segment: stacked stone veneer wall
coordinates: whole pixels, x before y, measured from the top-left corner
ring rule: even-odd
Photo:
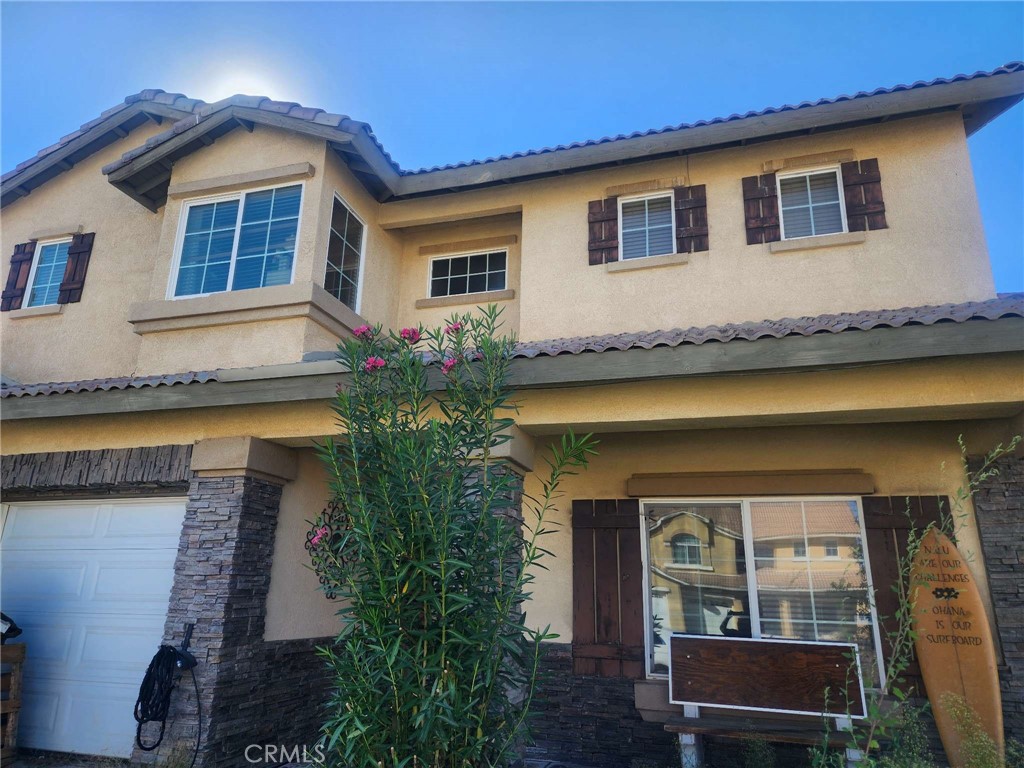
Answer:
[[[998,474],[984,481],[974,494],[974,502],[1003,659],[1000,669],[1000,679],[1005,731],[1007,736],[1024,740],[1024,457],[1008,456],[997,461]],[[979,464],[974,461],[972,469],[977,471]]]
[[[281,488],[279,484],[255,477],[235,476],[227,477],[196,477],[192,479],[163,641],[177,645],[181,641],[186,623],[195,623],[191,648],[199,663],[195,671],[203,713],[201,745],[197,767],[246,765],[245,749],[251,745],[313,745],[316,740],[321,706],[327,695],[323,662],[315,655],[315,646],[326,640],[263,641],[266,604]],[[164,744],[152,753],[135,748],[133,763],[154,763],[176,752],[191,752],[195,744],[197,723],[195,693],[187,674],[178,685]],[[146,734],[155,733],[155,726],[147,726]]]
[[[534,744],[525,751],[528,757],[602,768],[629,768],[634,760],[643,760],[645,765],[670,765],[678,763],[674,736],[665,732],[661,723],[643,721],[635,706],[633,680],[572,675],[571,644],[547,643],[542,661],[531,721],[531,727]]]

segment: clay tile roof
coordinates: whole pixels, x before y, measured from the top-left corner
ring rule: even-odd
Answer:
[[[635,349],[646,349],[739,340],[754,341],[764,338],[780,338],[788,336],[809,336],[822,333],[834,334],[855,330],[871,330],[877,328],[897,328],[910,325],[932,325],[938,323],[961,323],[973,320],[995,320],[1007,317],[1024,317],[1024,293],[1008,293],[987,301],[902,308],[891,310],[873,310],[806,317],[656,331],[519,342],[514,356],[521,358]]]
[[[180,384],[203,383],[217,380],[217,371],[199,371],[174,374],[108,378],[63,382],[54,382],[23,385],[25,384],[12,385],[5,383],[0,389],[0,398],[116,390],[137,389],[147,387],[170,386]]]
[[[863,312],[695,328],[521,342],[515,348],[513,356],[521,359],[568,354],[597,353],[720,342],[725,343],[738,339],[752,341],[762,338],[778,338],[794,335],[808,336],[817,333],[836,333],[877,328],[895,328],[910,325],[926,325],[1024,317],[1024,293],[1007,293],[986,301]],[[218,381],[216,370],[174,374],[31,384],[0,383],[0,398],[124,389]]]

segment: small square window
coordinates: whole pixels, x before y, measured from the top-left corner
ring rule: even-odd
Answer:
[[[839,558],[839,550],[838,541],[833,539],[834,540],[826,540],[824,544],[825,556],[827,558]]]
[[[779,202],[782,225],[782,235],[784,239],[791,239],[846,232],[846,226],[838,169],[787,176],[779,178]]]
[[[794,558],[806,558],[807,554],[806,543],[802,540],[796,540],[793,545],[793,554]]]
[[[671,254],[675,252],[673,200],[672,195],[662,195],[646,198],[622,201],[620,205],[621,222],[620,231],[620,251],[622,260],[629,259]]]
[[[470,254],[462,256],[436,258],[431,262],[430,273],[430,297],[433,298],[481,293],[505,289],[507,281],[507,254],[504,250],[486,253]]]

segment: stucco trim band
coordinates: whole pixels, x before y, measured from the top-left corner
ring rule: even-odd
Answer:
[[[28,307],[10,311],[7,314],[7,319],[13,320],[53,316],[63,314],[65,304],[55,304],[33,307]]]
[[[657,497],[750,496],[841,494],[871,494],[875,492],[874,476],[857,469],[837,469],[833,470],[805,470],[783,471],[635,474],[627,480],[627,494],[632,497]]]
[[[223,191],[237,187],[281,182],[306,178],[312,178],[315,174],[315,168],[309,161],[270,168],[169,185],[167,197],[176,198],[191,196],[198,196]]]
[[[850,149],[843,149],[779,159],[764,161],[762,168],[762,173],[770,173],[783,170],[791,170],[853,161],[856,157],[854,150]]]
[[[478,305],[496,301],[503,301],[515,299],[515,291],[511,289],[500,291],[492,291],[443,297],[419,299],[415,301],[415,308],[420,309],[453,306],[474,304]]]
[[[35,241],[70,237],[84,232],[84,224],[78,224],[74,225],[68,224],[48,227],[32,232],[29,237],[29,241]]]
[[[509,245],[514,245],[518,243],[518,236],[514,234],[504,235],[419,246],[419,255],[442,255],[458,253],[479,249],[487,249]]]
[[[774,253],[784,253],[827,248],[840,246],[860,244],[865,242],[867,237],[865,232],[848,232],[802,238],[787,241],[783,240],[773,242],[769,244],[769,252]]]
[[[257,438],[240,436],[236,437],[201,440],[194,445],[191,460],[191,468],[199,477],[219,477],[243,475],[267,478],[278,483],[294,479],[297,473],[297,459],[294,452],[289,448]]]
[[[365,321],[361,317],[318,285],[307,282],[288,285],[226,292],[188,299],[160,300],[136,303],[129,307],[128,319],[137,335],[159,332],[291,318],[309,318],[338,336],[343,336]]]
[[[652,256],[606,263],[605,265],[606,271],[612,273],[681,265],[689,264],[689,254],[668,254],[660,256]]]

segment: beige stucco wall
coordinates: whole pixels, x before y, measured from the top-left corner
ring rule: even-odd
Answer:
[[[387,226],[465,217],[483,211],[522,208],[521,336],[527,339],[666,328],[992,298],[994,290],[961,118],[953,113],[730,149],[483,190],[384,205],[382,222]],[[868,232],[862,244],[773,254],[768,245],[746,246],[741,179],[762,172],[765,161],[851,149],[857,159],[878,158],[889,229]],[[693,254],[685,265],[611,273],[602,266],[587,265],[587,202],[605,197],[615,186],[660,180],[670,187],[673,179],[707,186],[710,251]]]
[[[859,468],[873,475],[878,495],[954,495],[965,484],[956,437],[963,433],[971,450],[987,451],[1005,438],[1005,422],[987,422],[943,422],[915,424],[822,426],[609,434],[599,435],[600,444],[587,472],[566,479],[561,489],[564,495],[547,519],[555,531],[543,543],[555,556],[544,563],[548,570],[537,570],[532,601],[527,606],[528,623],[539,628],[549,624],[564,642],[572,638],[571,499],[626,498],[626,480],[634,473],[679,472],[706,472]],[[968,515],[960,535],[961,546],[987,602],[987,578],[971,505],[963,509]],[[527,477],[525,493],[536,495],[541,491],[537,475]]]
[[[403,231],[403,252],[400,295],[397,307],[397,327],[406,327],[421,324],[427,327],[437,327],[454,314],[473,312],[484,303],[494,303],[502,309],[502,333],[518,333],[520,321],[521,219],[517,213],[453,223],[411,228]],[[507,289],[515,290],[515,297],[509,300],[487,302],[487,297],[469,295],[457,298],[457,302],[442,307],[416,308],[416,301],[429,298],[428,284],[432,259],[457,253],[494,251],[507,250]],[[515,243],[485,247],[467,247],[458,243],[512,235],[518,239]],[[450,244],[442,253],[421,254],[420,249],[425,246],[438,246]]]
[[[147,210],[110,185],[99,169],[167,127],[150,122],[61,174],[23,198],[4,207],[0,215],[0,285],[5,285],[15,244],[26,242],[38,231],[83,228],[84,232],[96,232],[96,236],[81,302],[65,305],[61,314],[27,318],[17,311],[0,314],[3,375],[28,383],[132,374],[141,340],[126,322],[128,305],[149,295],[162,217]]]
[[[378,204],[324,141],[257,124],[252,134],[240,128],[174,164],[172,185],[307,162],[316,169],[305,181],[294,282],[322,285],[331,208],[337,192],[367,225],[360,312],[367,320],[395,328],[420,322],[430,325],[475,304],[416,310],[415,301],[425,296],[427,261],[419,246],[514,231],[520,241],[510,248],[510,283],[516,299],[504,302],[506,327],[526,339],[653,329],[990,298],[994,291],[960,115],[950,113],[737,148],[460,193]],[[83,301],[51,316],[16,319],[18,313],[3,316],[3,373],[25,383],[295,361],[308,351],[333,348],[338,333],[308,320],[224,325],[217,330],[164,332],[139,336],[125,320],[130,304],[165,299],[183,200],[173,198],[155,215],[109,185],[98,169],[158,129],[146,126],[3,210],[2,245],[7,255],[31,233],[66,219],[98,234]],[[763,171],[764,162],[838,150],[879,160],[889,229],[866,233],[863,243],[774,254],[768,245],[746,246],[740,179]],[[678,182],[707,185],[711,251],[690,255],[687,264],[617,272],[587,265],[587,204],[624,186],[653,181],[669,186]]]
[[[277,525],[264,636],[268,640],[334,636],[339,630],[338,603],[328,600],[319,588],[318,577],[309,566],[310,562],[305,543],[310,524],[327,504],[329,497],[326,473],[318,456],[311,450],[298,450],[297,477],[284,486]]]

